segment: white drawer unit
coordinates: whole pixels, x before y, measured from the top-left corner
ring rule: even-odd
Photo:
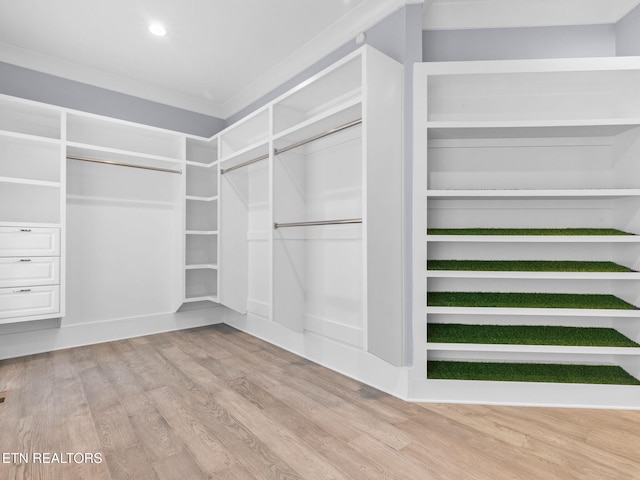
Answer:
[[[0,288],[0,323],[7,323],[17,321],[22,317],[50,316],[60,311],[60,293],[58,285],[50,285],[48,286],[20,287]]]
[[[0,227],[0,257],[30,257],[39,256],[54,257],[60,255],[60,230],[57,228],[23,227]]]
[[[55,285],[60,283],[60,257],[7,257],[5,258],[0,258],[0,288],[51,285]]]

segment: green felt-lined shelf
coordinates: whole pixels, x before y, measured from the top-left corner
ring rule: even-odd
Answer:
[[[640,345],[634,342],[616,330],[611,328],[572,327],[552,326],[483,325],[452,324],[428,324],[428,341],[435,343],[495,344],[534,345],[576,346],[613,347],[640,347]]]
[[[510,308],[559,308],[582,309],[608,309],[631,310],[638,308],[613,295],[599,294],[535,293],[507,292],[428,292],[427,306],[460,307],[487,307]]]
[[[427,379],[468,380],[501,381],[534,382],[596,384],[634,385],[640,385],[640,381],[621,368],[616,366],[561,364],[512,363],[480,362],[433,361],[429,361],[427,365]]]
[[[606,261],[530,261],[508,260],[429,260],[427,263],[427,270],[485,271],[512,271],[535,272],[633,272],[633,270],[618,264]]]
[[[488,235],[541,236],[609,236],[627,235],[631,236],[632,234],[616,229],[578,228],[564,228],[560,229],[548,228],[464,228],[460,229],[440,228],[430,228],[426,230],[428,235]]]

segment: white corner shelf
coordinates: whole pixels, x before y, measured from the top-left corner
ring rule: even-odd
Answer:
[[[193,201],[208,202],[217,201],[219,197],[218,196],[218,195],[206,197],[204,196],[186,195],[185,198],[186,200]]]
[[[185,233],[187,235],[218,235],[219,232],[216,230],[186,230]]]
[[[219,269],[217,264],[187,264],[185,267],[186,270],[190,270],[207,269],[215,270]]]
[[[38,180],[33,180],[22,178],[4,177],[0,177],[0,183],[10,183],[26,185],[38,186],[45,187],[60,188],[62,184],[59,182],[54,182]]]

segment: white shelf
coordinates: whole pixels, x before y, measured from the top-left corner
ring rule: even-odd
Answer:
[[[60,145],[62,140],[54,138],[45,137],[27,134],[4,130],[0,130],[0,136],[5,137],[33,142],[43,143],[55,145]]]
[[[36,180],[26,179],[22,178],[6,177],[0,177],[0,183],[8,183],[28,185],[47,187],[58,188],[62,187],[60,182],[55,182]]]
[[[212,295],[208,296],[204,296],[196,297],[185,298],[182,303],[193,303],[197,302],[208,301],[216,303],[219,303],[218,296],[216,295]]]
[[[532,138],[543,137],[547,138],[570,137],[609,137],[617,135],[640,125],[640,118],[604,118],[600,119],[586,119],[511,121],[427,121],[428,136],[432,139],[482,138]]]
[[[426,278],[467,278],[490,279],[538,279],[561,280],[640,280],[640,272],[538,272],[516,271],[467,271],[455,270],[451,271],[445,270],[426,270]]]
[[[218,196],[217,195],[208,197],[203,196],[187,195],[185,197],[186,200],[194,201],[209,202],[218,200]]]
[[[567,235],[533,235],[529,236],[511,235],[426,235],[426,242],[459,242],[482,243],[640,243],[640,235],[595,235],[591,236]]]
[[[607,198],[640,197],[640,189],[561,189],[543,190],[511,189],[499,190],[495,190],[426,190],[426,196],[435,199],[458,199],[481,198],[491,199],[504,198],[544,198],[551,199],[574,198]]]
[[[32,222],[22,222],[4,221],[0,221],[0,227],[22,227],[45,228],[61,228],[61,223]]]
[[[218,235],[218,231],[216,230],[186,230],[185,233],[187,235]]]
[[[338,126],[344,123],[358,119],[362,116],[361,106],[362,100],[360,89],[349,96],[349,100],[309,119],[293,126],[279,133],[273,137],[274,142],[280,139],[286,138],[293,142],[301,140],[321,132]]]
[[[219,160],[219,163],[223,169],[231,167],[233,165],[225,165],[225,163],[235,160],[239,163],[243,161],[269,153],[268,148],[269,142],[265,140],[261,140],[258,142],[250,145],[236,152],[230,154]]]
[[[187,270],[208,269],[215,270],[219,269],[217,264],[191,264],[185,266],[185,269]]]
[[[72,194],[67,194],[65,199],[80,202],[88,202],[108,204],[133,205],[133,204],[143,206],[141,205],[154,206],[171,207],[175,207],[175,202],[155,200],[146,200],[131,198],[123,198],[105,197],[84,195]]]
[[[210,163],[204,163],[193,161],[187,160],[184,162],[188,165],[196,167],[205,168],[209,168],[213,167],[218,164],[217,160]]]
[[[67,154],[79,156],[91,157],[98,153],[98,159],[105,160],[132,160],[130,159],[157,161],[174,165],[179,165],[183,163],[179,158],[162,156],[108,147],[98,146],[75,142],[67,142]],[[106,158],[100,154],[108,154]],[[151,164],[145,163],[146,167]]]
[[[484,344],[462,343],[443,343],[427,342],[427,351],[485,352],[500,353],[533,353],[566,354],[609,355],[634,356],[640,356],[640,347],[605,347],[583,346],[528,345],[502,344]]]
[[[456,307],[426,306],[424,311],[428,314],[475,315],[491,315],[495,316],[516,315],[544,316],[601,317],[632,318],[640,318],[640,310],[606,309],[581,309],[559,308],[511,308],[489,307]]]

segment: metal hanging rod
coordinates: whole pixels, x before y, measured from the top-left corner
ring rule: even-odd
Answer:
[[[355,120],[328,130],[288,146],[278,149],[274,149],[274,154],[277,155],[283,153],[301,146],[314,141],[339,132],[348,128],[358,125],[362,123],[362,118]]]
[[[341,131],[351,127],[362,123],[362,119],[358,119],[331,129],[308,138],[291,145],[278,149],[274,149],[274,155],[280,154],[314,141]],[[269,154],[266,154],[259,157],[252,159],[231,167],[225,169],[221,169],[221,174],[223,174],[249,165],[265,159],[269,158]]]
[[[226,173],[249,165],[265,159],[269,158],[269,154],[265,154],[265,155],[260,156],[231,167],[225,169],[221,169],[221,174],[225,174]]]
[[[359,224],[363,222],[362,218],[353,218],[349,219],[330,220],[322,221],[297,222],[283,223],[274,223],[274,229],[292,227],[312,226],[327,225],[354,224]]]
[[[146,166],[126,163],[92,158],[71,155],[67,155],[66,158],[68,159],[96,163],[119,166],[142,169],[176,174],[182,174],[182,170],[178,170],[156,167]]]

